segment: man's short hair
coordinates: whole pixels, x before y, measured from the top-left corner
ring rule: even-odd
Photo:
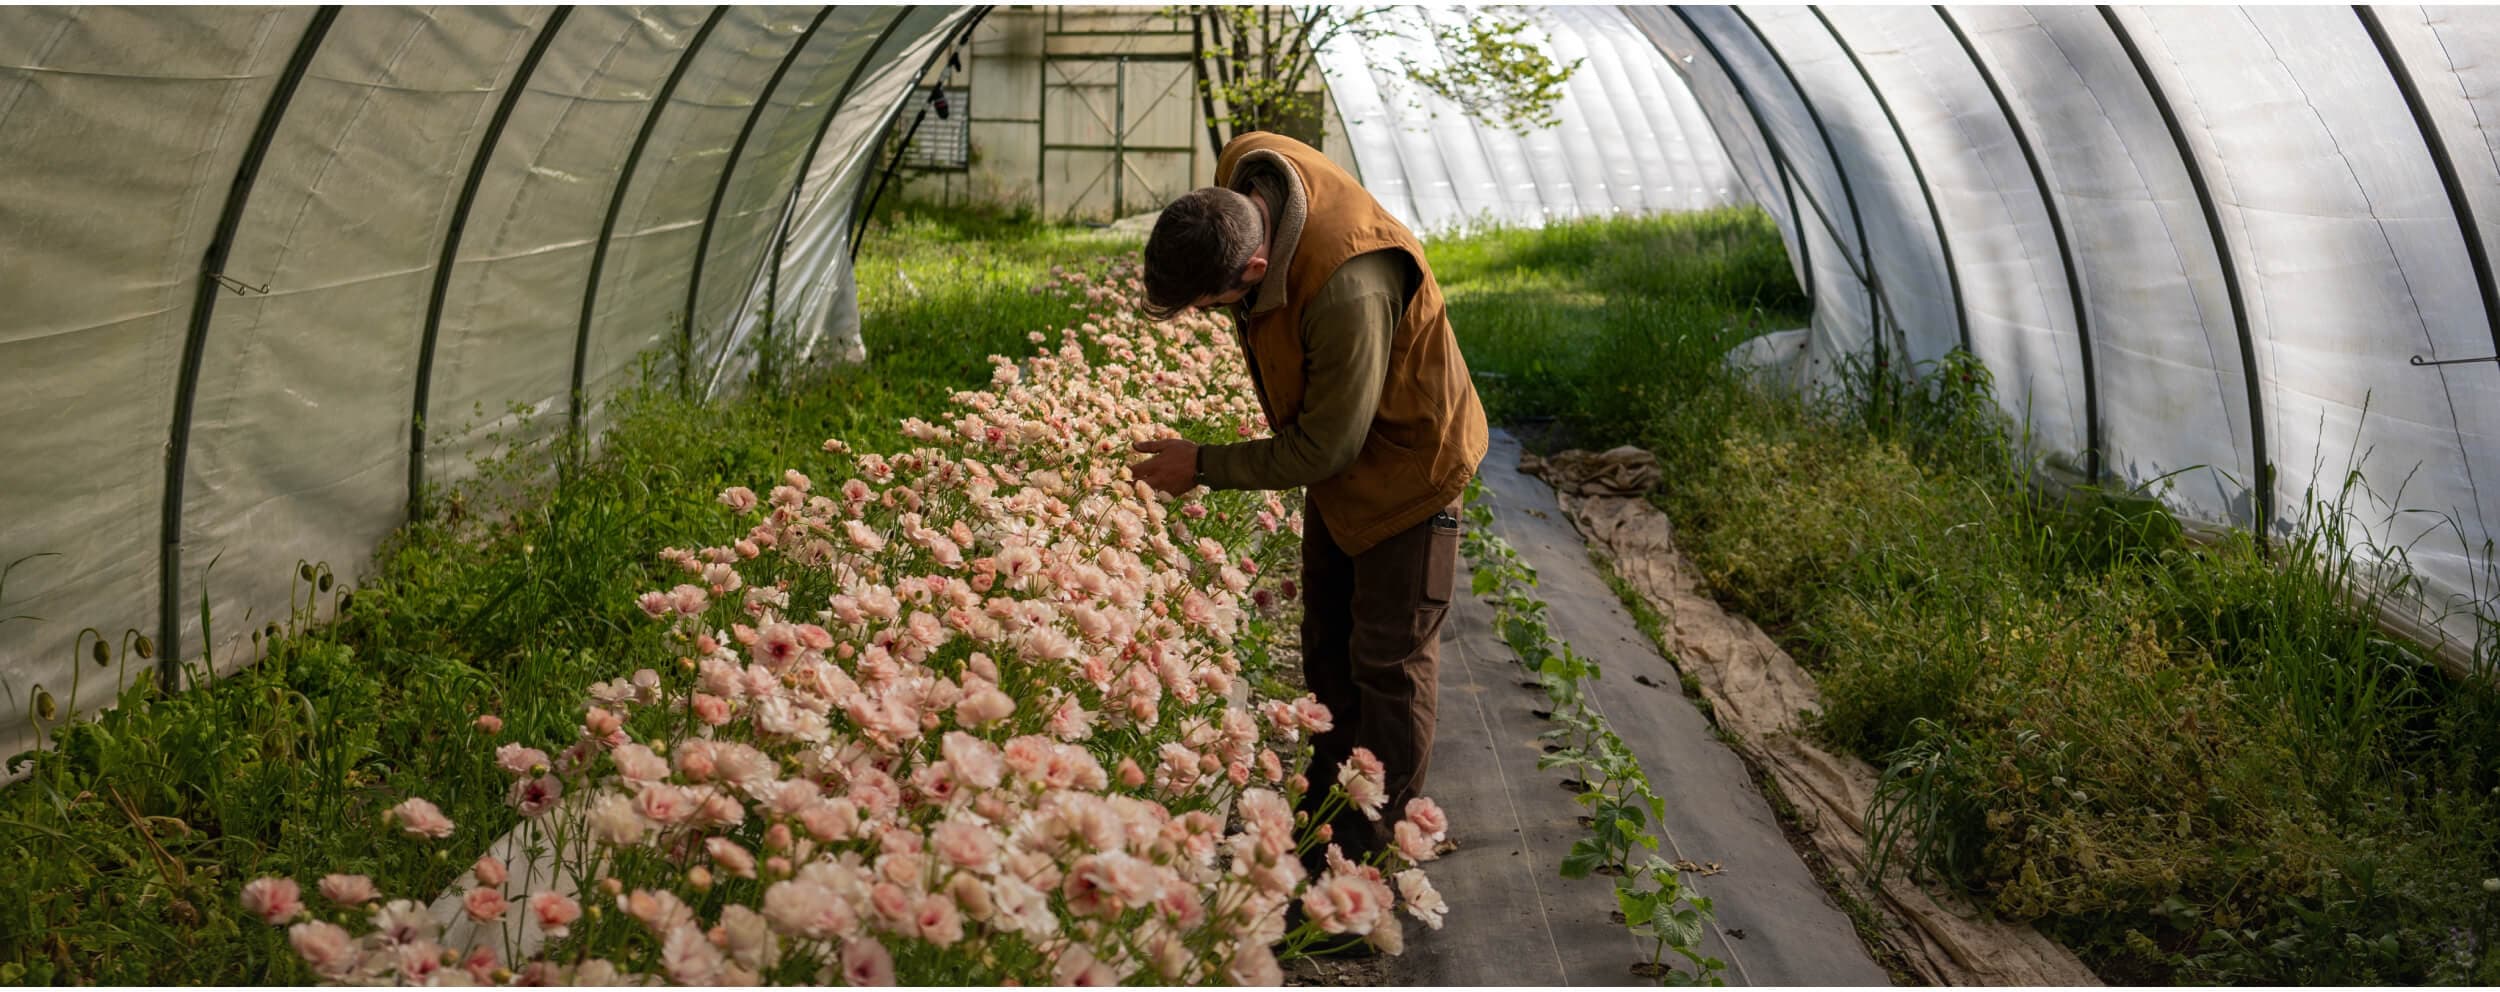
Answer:
[[[1203,187],[1174,200],[1161,213],[1143,250],[1144,312],[1154,320],[1168,320],[1204,297],[1225,293],[1241,287],[1241,276],[1263,242],[1264,226],[1255,205],[1247,196],[1221,187]]]

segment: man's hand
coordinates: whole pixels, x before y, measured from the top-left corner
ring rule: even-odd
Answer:
[[[1169,438],[1136,442],[1132,447],[1136,452],[1151,455],[1146,460],[1130,466],[1136,479],[1165,494],[1177,496],[1194,487],[1197,467],[1197,445],[1185,439]]]

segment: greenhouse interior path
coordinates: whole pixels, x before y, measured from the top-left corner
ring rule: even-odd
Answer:
[[[1612,727],[1628,742],[1666,806],[1659,855],[1717,871],[1687,874],[1688,886],[1712,900],[1718,919],[1703,948],[1726,962],[1729,985],[1883,985],[1890,981],[1788,841],[1745,767],[1680,690],[1678,674],[1647,639],[1589,560],[1584,544],[1543,482],[1518,472],[1519,443],[1498,430],[1480,473],[1495,513],[1495,528],[1536,570],[1556,636],[1603,666],[1591,693]],[[1471,597],[1454,606],[1444,629],[1437,739],[1426,791],[1453,814],[1451,833],[1459,848],[1433,866],[1432,876],[1452,907],[1443,930],[1413,929],[1398,980],[1425,985],[1622,984],[1637,981],[1628,967],[1645,956],[1626,929],[1609,918],[1615,907],[1610,878],[1563,879],[1557,862],[1584,830],[1576,820],[1583,810],[1560,784],[1563,771],[1538,769],[1544,697],[1491,626],[1491,610]]]

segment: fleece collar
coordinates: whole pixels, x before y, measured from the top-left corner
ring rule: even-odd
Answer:
[[[1284,156],[1272,150],[1262,149],[1246,152],[1236,168],[1235,191],[1247,193],[1253,190],[1253,178],[1270,180],[1272,184],[1259,184],[1278,195],[1270,196],[1268,223],[1272,229],[1268,274],[1257,287],[1248,312],[1256,316],[1282,307],[1289,297],[1288,274],[1309,210],[1307,194],[1299,174]]]

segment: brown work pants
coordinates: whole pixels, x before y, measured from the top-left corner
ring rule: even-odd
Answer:
[[[1452,598],[1459,539],[1457,504],[1451,505],[1448,518],[1429,519],[1388,538],[1359,555],[1347,555],[1332,538],[1317,506],[1306,506],[1302,572],[1305,612],[1301,627],[1304,673],[1310,690],[1332,713],[1332,730],[1316,736],[1302,808],[1315,814],[1336,782],[1341,763],[1358,747],[1369,750],[1385,766],[1388,801],[1377,824],[1350,808],[1332,817],[1333,840],[1356,861],[1386,845],[1390,826],[1403,815],[1405,804],[1421,793],[1434,737],[1440,628]]]

